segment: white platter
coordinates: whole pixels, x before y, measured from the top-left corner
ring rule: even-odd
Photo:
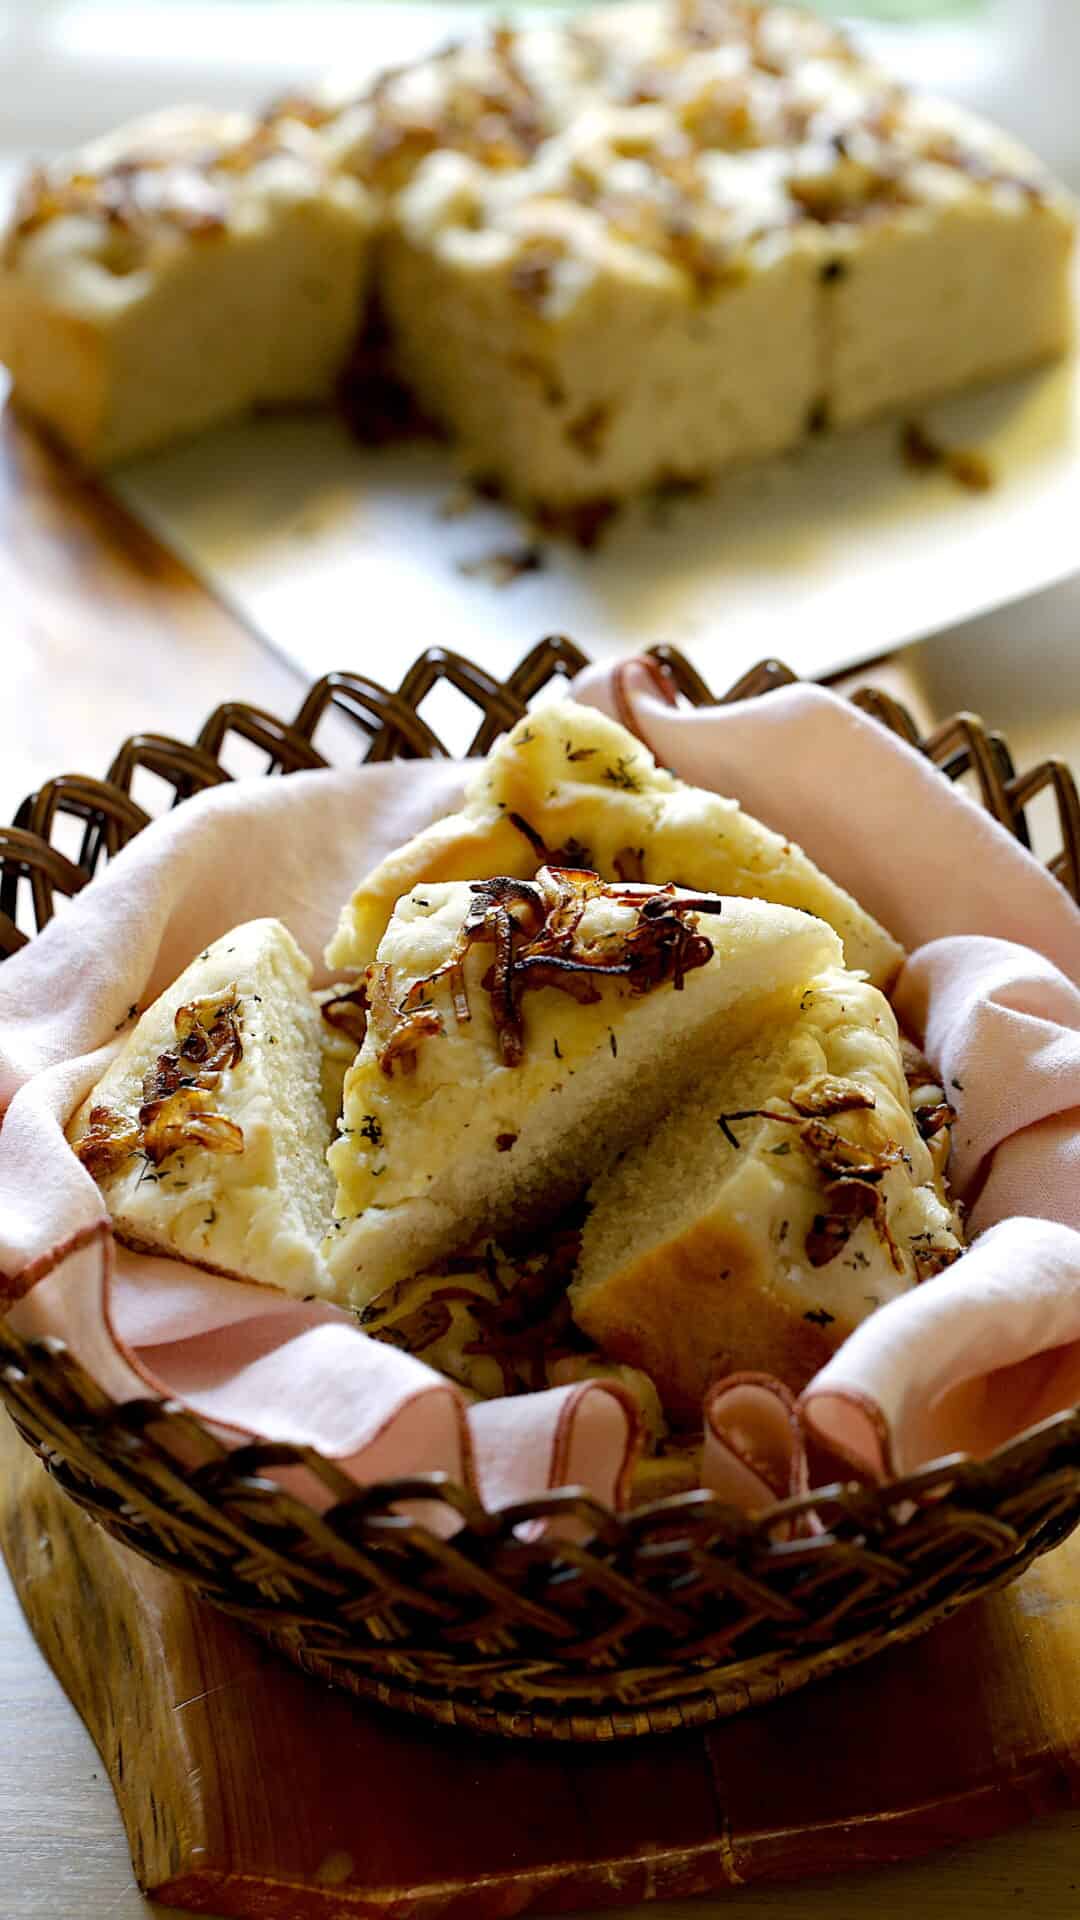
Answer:
[[[817,441],[798,454],[732,472],[703,497],[629,508],[593,555],[541,536],[543,567],[501,587],[462,568],[529,546],[536,538],[513,512],[485,503],[446,518],[455,487],[451,455],[439,447],[366,452],[330,416],[267,420],[217,434],[133,465],[113,478],[117,491],[217,592],[307,676],[347,667],[393,682],[422,646],[438,641],[503,672],[545,631],[569,632],[594,655],[608,656],[662,641],[676,644],[718,685],[770,653],[804,674],[820,675],[953,625],[1055,583],[1080,569],[1080,382],[1073,362],[923,411],[919,419],[948,445],[976,447],[988,457],[996,479],[989,493],[968,493],[941,474],[914,474],[901,463],[896,423]]]

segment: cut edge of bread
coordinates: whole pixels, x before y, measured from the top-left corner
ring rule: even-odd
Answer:
[[[537,1075],[528,1066],[494,1068],[471,1086],[445,1083],[413,1107],[379,1107],[380,1126],[399,1154],[403,1135],[425,1180],[389,1205],[373,1205],[335,1222],[324,1248],[337,1299],[347,1306],[364,1305],[387,1287],[468,1244],[479,1235],[526,1227],[552,1217],[678,1100],[695,1074],[703,1050],[724,1052],[791,1011],[808,979],[842,958],[836,934],[813,917],[759,902],[734,901],[715,924],[702,914],[698,925],[715,940],[712,959],[687,976],[682,993],[663,985],[638,998],[605,991],[598,1005],[572,1011],[594,1015],[595,1037],[572,1064],[553,1057],[544,1003],[565,1010],[566,999],[548,987],[533,995],[537,1036],[532,1043]],[[357,1120],[374,1084],[387,1102],[397,1081],[379,1079],[371,1033],[346,1094],[346,1119]],[[360,1151],[353,1138],[334,1143],[340,1210],[349,1208],[344,1164]],[[439,1156],[431,1155],[430,1140],[440,1125],[447,1131]],[[505,1149],[507,1113],[513,1114],[512,1148]]]
[[[798,1391],[866,1314],[916,1283],[912,1236],[929,1234],[949,1258],[959,1246],[956,1217],[943,1201],[937,1169],[912,1117],[894,1016],[883,997],[863,980],[831,971],[814,983],[762,1050],[759,1038],[716,1066],[648,1136],[592,1184],[578,1267],[569,1292],[575,1322],[605,1353],[653,1375],[666,1408],[682,1419],[695,1415],[710,1378],[746,1369],[774,1375]],[[823,1075],[853,1081],[875,1094],[878,1110],[842,1112],[823,1123],[859,1145],[895,1143],[905,1155],[879,1183],[901,1267],[869,1221],[861,1221],[835,1258],[815,1267],[805,1245],[809,1227],[827,1207],[823,1186],[798,1140],[798,1125],[759,1116],[763,1106],[797,1119],[788,1098],[798,1085]],[[854,1066],[861,1021],[869,1039],[863,1066]],[[821,1025],[815,1025],[814,997],[828,1004]],[[895,1070],[887,1074],[874,1062],[895,1053]]]

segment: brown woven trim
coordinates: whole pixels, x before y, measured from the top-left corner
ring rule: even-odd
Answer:
[[[214,757],[232,733],[258,743],[270,757],[266,772],[291,772],[323,761],[312,739],[328,708],[360,733],[369,763],[397,757],[441,757],[449,752],[415,709],[439,683],[450,685],[479,711],[481,718],[468,752],[482,754],[521,716],[532,696],[556,679],[569,679],[591,663],[566,636],[550,635],[533,647],[503,682],[456,653],[430,646],[414,663],[395,692],[355,674],[331,673],[314,685],[291,723],[234,700],[218,708],[203,728],[197,749],[160,735],[140,735],[123,744],[104,783],[62,774],[22,804],[14,828],[0,828],[0,959],[20,949],[26,938],[17,912],[24,887],[28,892],[29,918],[39,931],[53,915],[57,896],[71,896],[145,823],[128,790],[134,772],[144,764],[172,786],[177,799],[229,775]],[[1080,796],[1066,763],[1052,759],[1017,774],[1006,741],[967,712],[943,723],[924,738],[909,712],[878,688],[863,688],[850,696],[851,703],[937,766],[950,781],[972,773],[978,780],[983,806],[1027,848],[1031,845],[1025,807],[1044,791],[1052,795],[1061,836],[1060,848],[1047,863],[1049,873],[1080,903]],[[605,680],[623,723],[648,746],[637,723],[627,675],[631,664],[641,664],[662,703],[700,708],[745,700],[796,682],[796,675],[773,659],[762,661],[718,697],[688,660],[671,646],[659,645],[635,662],[618,662]],[[77,865],[50,844],[49,836],[75,814],[85,830]]]
[[[0,1307],[6,1310],[13,1306],[73,1254],[92,1244],[96,1238],[111,1245],[113,1237],[109,1220],[105,1217],[81,1228],[14,1273],[0,1271]]]

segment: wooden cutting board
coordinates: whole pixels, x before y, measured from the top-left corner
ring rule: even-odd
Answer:
[[[687,1894],[907,1858],[1080,1803],[1080,1533],[1008,1590],[975,1605],[921,1639],[765,1709],[701,1733],[603,1748],[534,1747],[456,1736],[369,1708],[302,1675],[240,1628],[113,1542],[60,1492],[4,1419],[0,1433],[0,1542],[32,1629],[99,1746],[123,1815],[139,1884],[161,1902],[190,1910],[262,1920],[343,1920],[363,1913],[396,1920],[458,1915],[494,1920],[526,1910],[570,1911]]]

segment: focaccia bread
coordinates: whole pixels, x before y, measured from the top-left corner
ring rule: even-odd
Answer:
[[[741,810],[735,800],[687,785],[657,766],[647,748],[625,729],[593,709],[568,701],[540,705],[498,742],[467,785],[461,811],[434,823],[365,876],[344,910],[326,958],[334,968],[362,968],[370,963],[399,897],[422,883],[506,875],[529,879],[547,859],[596,869],[607,880],[667,883],[728,895],[749,896],[799,908],[828,922],[843,941],[846,963],[887,989],[905,957],[899,944],[795,845]]]
[[[912,1108],[895,1016],[885,998],[864,979],[831,969],[809,984],[793,1017],[762,1032],[736,1053],[703,1061],[699,1080],[662,1123],[595,1180],[570,1301],[577,1325],[611,1356],[648,1372],[672,1415],[694,1417],[710,1379],[742,1369],[771,1373],[798,1391],[867,1314],[951,1263],[961,1252],[960,1227],[945,1190],[943,1164],[951,1110],[940,1101]]]
[[[0,262],[0,357],[12,372],[17,397],[89,464],[109,464],[253,410],[329,402],[355,334],[366,284],[374,215],[372,199],[356,179],[333,168],[313,131],[285,115],[257,121],[245,115],[181,109],[136,122],[69,159],[38,170],[24,183]]]
[[[118,1238],[135,1249],[181,1258],[231,1277],[269,1284],[302,1296],[327,1292],[328,1282],[319,1248],[330,1216],[332,1185],[325,1158],[333,1130],[323,1095],[324,1024],[309,985],[311,966],[281,922],[266,918],[238,927],[207,948],[141,1016],[116,1058],[75,1115],[67,1132],[77,1154],[101,1188]]]
[[[503,26],[353,90],[342,84],[280,104],[260,119],[185,114],[89,149],[30,179],[15,218],[0,286],[0,344],[21,400],[89,460],[108,461],[258,406],[328,398],[362,324],[369,227],[380,227],[371,288],[391,363],[424,414],[456,437],[464,467],[533,509],[580,527],[643,487],[703,479],[728,463],[790,447],[827,424],[848,425],[1062,353],[1069,338],[1073,203],[1027,150],[975,117],[903,88],[858,54],[844,35],[800,8],[740,0],[662,0],[515,31]]]
[[[826,425],[846,425],[1036,363],[1063,350],[1068,340],[1073,206],[1029,152],[975,117],[899,87],[836,30],[799,9],[726,0],[681,0],[681,4],[608,8],[566,28],[560,57],[527,31],[502,43],[505,132],[500,159],[458,137],[461,80],[453,58],[431,65],[425,90],[411,74],[385,85],[377,104],[368,172],[376,178],[388,150],[398,189],[390,204],[379,290],[402,374],[427,412],[457,435],[467,467],[528,506],[573,515],[666,482],[702,480],[732,461],[788,448]]]
[[[336,1294],[343,1304],[363,1305],[396,1281],[444,1259],[482,1235],[550,1220],[646,1128],[677,1103],[705,1049],[716,1058],[793,1005],[810,977],[841,960],[840,941],[821,920],[760,901],[700,898],[668,888],[606,887],[589,874],[543,868],[536,880],[436,883],[415,889],[399,902],[368,976],[369,1024],[363,1047],[346,1080],[343,1129],[329,1156],[337,1181],[336,1220],[325,1251]]]
[[[544,1231],[531,1249],[511,1252],[492,1241],[394,1285],[373,1301],[360,1316],[360,1325],[369,1336],[407,1351],[450,1378],[476,1399],[500,1398],[596,1379],[615,1380],[632,1395],[640,1415],[642,1441],[651,1452],[667,1432],[655,1386],[644,1374],[588,1349],[571,1321],[567,1293],[579,1237],[573,1230]]]

